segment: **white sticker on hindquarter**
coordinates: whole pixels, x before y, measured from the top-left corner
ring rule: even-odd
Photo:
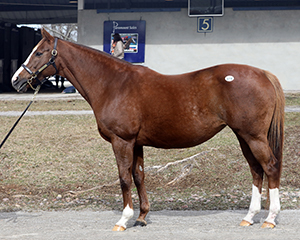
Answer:
[[[225,77],[225,80],[228,82],[230,82],[234,80],[234,77],[230,75],[229,75]]]
[[[139,167],[140,172],[141,171],[143,171],[143,169],[141,165]]]

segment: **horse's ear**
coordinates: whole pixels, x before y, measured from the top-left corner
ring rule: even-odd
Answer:
[[[48,40],[49,41],[53,40],[55,38],[47,32],[43,27],[41,30],[42,36]]]

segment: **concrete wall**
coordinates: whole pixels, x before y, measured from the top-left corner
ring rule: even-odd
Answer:
[[[103,50],[103,22],[107,20],[146,20],[146,36],[145,65],[159,72],[169,74],[182,73],[224,63],[238,63],[247,64],[271,71],[280,79],[284,90],[300,90],[300,16],[300,10],[272,11],[235,11],[226,7],[224,17],[214,17],[214,28],[212,33],[197,33],[197,18],[188,18],[186,9],[176,12],[106,13],[97,14],[96,10],[79,10],[78,19],[79,30],[78,39],[80,43]]]

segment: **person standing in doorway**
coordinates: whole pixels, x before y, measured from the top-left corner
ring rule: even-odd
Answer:
[[[120,59],[123,59],[124,57],[124,47],[122,39],[120,35],[118,34],[120,33],[115,33],[114,36],[112,47],[113,47],[112,51],[112,55]]]

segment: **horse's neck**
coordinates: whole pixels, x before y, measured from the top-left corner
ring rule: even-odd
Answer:
[[[64,47],[64,53],[60,53],[62,61],[61,63],[62,69],[59,73],[63,77],[67,78],[86,100],[92,105],[92,101],[95,99],[102,100],[98,98],[100,98],[106,90],[107,82],[112,82],[113,80],[118,78],[115,70],[116,62],[118,61],[105,54],[89,48],[63,41]],[[115,79],[111,79],[113,75]],[[114,72],[114,74],[110,73]]]

